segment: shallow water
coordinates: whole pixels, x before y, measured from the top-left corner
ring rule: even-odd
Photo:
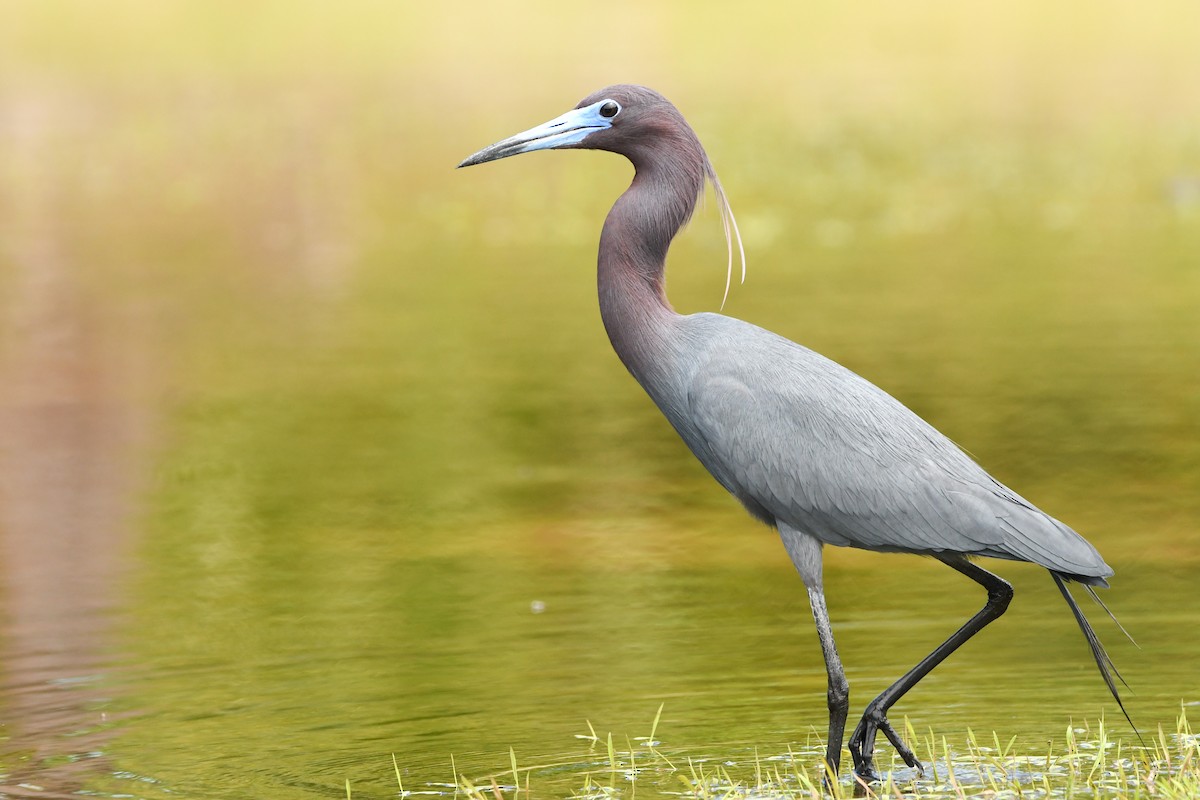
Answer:
[[[454,173],[450,167],[479,146],[558,113],[597,81],[571,71],[506,103],[466,91],[449,72],[432,87],[402,76],[467,51],[429,15],[404,26],[385,15],[325,26],[315,11],[260,18],[281,39],[266,53],[223,39],[228,21],[172,14],[139,18],[179,50],[138,56],[159,68],[150,79],[117,58],[128,31],[111,21],[112,52],[49,46],[76,41],[25,6],[35,36],[8,54],[0,98],[0,796],[338,797],[395,796],[394,753],[408,791],[447,791],[455,771],[474,778],[507,770],[511,751],[549,797],[582,790],[585,774],[609,769],[604,738],[637,751],[663,705],[656,736],[671,759],[720,762],[812,752],[825,732],[824,672],[803,589],[772,532],[750,521],[697,465],[610,352],[595,309],[593,263],[598,226],[630,170],[603,154],[550,154]],[[993,33],[933,17],[901,21],[913,41],[873,60],[835,54],[853,24],[827,20],[816,81],[861,88],[891,79],[895,94],[828,98],[804,81],[757,91],[686,85],[678,93],[716,162],[744,230],[751,275],[725,309],[823,351],[887,388],[969,450],[998,477],[1089,536],[1118,572],[1104,598],[1141,646],[1135,649],[1091,602],[1083,603],[1128,683],[1127,710],[1149,732],[1199,701],[1200,441],[1200,206],[1188,192],[1200,173],[1194,122],[1200,103],[1183,78],[1197,58],[1185,37],[1156,37],[1152,55],[1113,32],[1150,23],[1115,15],[1078,45],[1082,65],[1160,65],[1097,101],[1096,74],[1041,55],[1045,86],[1009,97],[975,60],[969,42],[1037,49],[1035,29],[1015,13]],[[1104,719],[1112,736],[1134,741],[1052,582],[1037,568],[992,562],[1018,591],[1010,613],[924,680],[893,712],[961,749],[968,728],[1041,754],[1074,724]],[[837,550],[827,553],[826,592],[857,710],[981,606],[980,589],[936,562]],[[681,311],[714,310],[724,282],[720,224],[709,207],[673,249],[670,293]],[[506,68],[520,75],[524,57],[485,48]],[[414,45],[397,55],[370,22]],[[736,52],[792,52],[772,38]],[[329,71],[315,76],[302,56],[320,52]],[[210,64],[200,57],[218,42],[235,50]],[[931,51],[921,26],[950,34]],[[634,59],[649,79],[671,73]]]

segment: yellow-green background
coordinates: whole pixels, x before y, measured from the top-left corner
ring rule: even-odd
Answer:
[[[631,169],[609,153],[545,153],[455,173],[453,165],[481,146],[554,116],[608,82],[645,82],[672,98],[700,133],[745,235],[749,275],[724,310],[805,343],[876,381],[962,444],[1000,479],[1086,534],[1118,570],[1107,599],[1143,647],[1131,648],[1098,610],[1092,616],[1131,685],[1130,714],[1151,729],[1198,696],[1195,581],[1200,557],[1200,9],[1193,3],[625,3],[7,2],[0,6],[0,353],[10,442],[8,494],[37,514],[85,491],[118,504],[109,535],[121,566],[98,574],[101,640],[88,652],[89,690],[60,728],[23,735],[43,707],[15,699],[33,676],[10,666],[0,775],[59,788],[191,797],[336,797],[349,776],[359,796],[389,796],[393,751],[415,785],[450,778],[450,754],[468,774],[504,768],[511,745],[523,762],[575,764],[544,779],[552,796],[579,784],[587,725],[639,735],[665,699],[660,735],[689,755],[804,741],[824,724],[824,674],[801,587],[772,534],[750,522],[693,460],[610,352],[595,308],[593,262],[599,225]],[[1042,572],[998,564],[1020,592],[1009,616],[930,677],[896,711],[954,735],[969,726],[1044,744],[1074,719],[1115,715],[1067,610]],[[977,588],[918,558],[835,551],[828,556],[830,606],[858,708],[978,607]],[[711,201],[672,250],[669,292],[680,311],[716,310],[724,281],[724,242]],[[78,487],[22,465],[40,451],[30,418],[54,432],[82,425],[62,446],[62,463],[95,462]],[[12,517],[0,534],[17,543],[90,524],[84,514],[42,534]],[[4,645],[17,665],[30,647],[13,626]],[[98,745],[78,748],[70,736],[99,727]],[[9,591],[7,618],[29,610]]]

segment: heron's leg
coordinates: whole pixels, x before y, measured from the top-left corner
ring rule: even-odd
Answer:
[[[1011,585],[1001,578],[971,563],[963,556],[938,556],[940,560],[985,587],[989,596],[984,607],[943,643],[868,705],[848,744],[854,763],[855,773],[864,780],[874,781],[879,779],[874,770],[873,761],[874,740],[877,732],[882,731],[908,765],[923,770],[911,751],[903,742],[887,720],[887,712],[901,697],[942,661],[984,627],[1002,615],[1010,603],[1013,593]]]
[[[806,587],[824,658],[828,678],[827,700],[829,720],[826,754],[828,771],[825,781],[830,782],[840,769],[840,758],[848,709],[849,686],[835,645],[823,591],[822,566],[822,543],[814,537],[780,522],[778,528],[785,547]]]
[[[832,780],[840,770],[840,758],[849,704],[849,685],[833,637],[822,587],[819,583],[808,587],[809,599],[825,662],[828,680],[827,699],[829,722],[826,755],[826,762],[830,773],[826,777],[827,781]]]

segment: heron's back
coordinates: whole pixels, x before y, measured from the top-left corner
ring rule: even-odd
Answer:
[[[1101,585],[1112,570],[1086,540],[994,479],[946,437],[878,387],[823,356],[751,324],[713,313],[678,317],[668,339],[672,352],[660,371],[637,377],[702,463],[751,513],[771,524],[786,523],[829,544],[881,551],[932,554],[951,552],[1032,562],[1086,583]]]

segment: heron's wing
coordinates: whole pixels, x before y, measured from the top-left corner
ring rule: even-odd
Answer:
[[[1070,574],[1112,574],[1093,547],[1072,530],[1031,505],[992,478],[954,444],[882,390],[839,365],[807,349],[755,327],[742,324],[709,338],[689,375],[686,398],[693,449],[715,476],[752,510],[761,509],[828,543],[875,550],[932,553],[949,551],[1030,561]]]

